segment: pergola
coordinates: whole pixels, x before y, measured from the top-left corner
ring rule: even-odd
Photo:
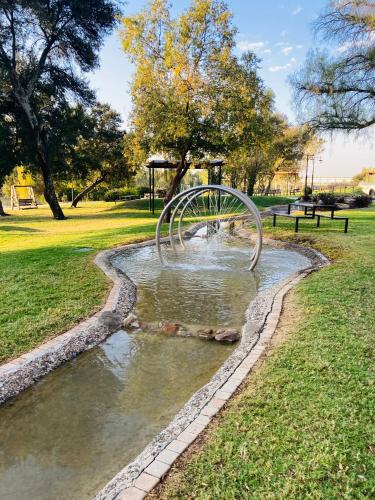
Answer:
[[[149,208],[150,212],[155,213],[155,169],[176,169],[180,163],[176,162],[172,162],[165,160],[153,160],[146,166],[149,170]],[[192,164],[194,170],[206,169],[208,170],[209,178],[209,185],[211,182],[213,177],[212,173],[215,172],[215,182],[221,186],[222,180],[222,167],[224,163],[223,160],[209,160],[201,163],[196,163],[188,162],[189,169]]]

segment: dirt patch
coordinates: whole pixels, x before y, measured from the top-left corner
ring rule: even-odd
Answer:
[[[291,330],[301,318],[301,311],[297,304],[295,291],[293,288],[284,298],[281,315],[277,327],[273,336],[267,347],[265,352],[255,365],[251,371],[247,378],[228,402],[207,427],[189,447],[177,460],[173,465],[161,483],[153,489],[151,493],[147,495],[147,499],[154,500],[168,499],[169,497],[166,492],[166,487],[169,490],[177,490],[181,475],[187,464],[191,461],[192,457],[202,452],[204,446],[209,440],[211,436],[211,431],[217,427],[226,418],[226,409],[236,402],[244,390],[248,393],[253,389],[252,385],[254,374],[258,372],[262,365],[265,358],[271,356],[276,348],[288,340]]]

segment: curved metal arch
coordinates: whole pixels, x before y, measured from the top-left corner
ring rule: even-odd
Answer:
[[[182,221],[186,210],[189,206],[197,197],[206,192],[206,190],[202,190],[199,191],[194,193],[188,201],[181,210],[178,222],[178,234],[180,243],[183,248],[185,248],[185,245],[183,240],[182,227]],[[209,190],[207,190],[207,191],[211,191]]]
[[[194,201],[197,197],[206,192],[211,190],[211,188],[208,189],[206,185],[206,189],[200,189],[195,192],[190,198],[190,193],[186,196],[181,199],[178,204],[173,214],[174,215],[173,220],[171,218],[170,231],[170,239],[172,234],[171,244],[174,250],[175,250],[173,235],[173,225],[176,214],[178,209],[183,202],[188,198],[189,198],[187,202],[183,208],[180,214],[178,224],[178,233],[181,246],[185,249],[185,245],[183,239],[182,226],[182,222],[184,214],[190,203]],[[236,195],[237,199],[240,199],[247,206],[244,200],[248,201],[253,204],[255,208],[255,212],[250,211],[254,216],[254,218],[258,217],[260,226],[261,226],[261,221],[259,212],[257,208],[249,198],[245,195],[237,190],[233,190],[237,193],[243,194],[244,201]],[[258,261],[257,252],[257,244],[250,259],[252,262],[256,257]],[[257,241],[261,241],[263,237],[259,237]]]
[[[159,218],[156,229],[156,246],[160,262],[165,265],[165,262],[161,250],[161,243],[160,239],[163,220],[174,204],[178,201],[178,208],[182,204],[184,199],[188,198],[191,193],[201,194],[205,191],[215,190],[229,194],[240,200],[254,217],[258,236],[254,252],[250,259],[251,261],[249,270],[253,270],[255,267],[259,259],[262,247],[262,225],[259,212],[254,203],[243,193],[233,188],[219,185],[204,185],[200,186],[197,186],[180,193],[165,206]],[[171,238],[171,227],[172,229],[172,241],[173,239],[173,222],[169,227],[169,235]],[[173,221],[174,221],[178,210],[175,207]],[[190,200],[186,205],[187,205],[192,201]]]
[[[169,237],[171,245],[171,246],[175,252],[175,243],[173,235],[173,226],[178,210],[180,207],[185,201],[185,200],[189,198],[191,193],[189,193],[182,197],[181,198],[178,202],[172,213],[169,225]],[[198,195],[194,192],[190,200],[188,200],[186,204],[183,208],[183,210],[185,209],[192,200],[192,199],[196,197]],[[180,237],[180,241],[182,246],[184,247],[184,243],[182,242],[182,238]],[[201,191],[197,194],[201,194],[202,192]],[[176,199],[175,197],[173,201],[177,200]],[[179,230],[179,234],[180,236],[180,231]],[[179,226],[180,228],[180,224],[179,222]],[[209,189],[206,190],[209,191]]]

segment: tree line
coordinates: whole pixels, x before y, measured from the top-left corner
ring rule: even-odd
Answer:
[[[305,153],[319,147],[318,130],[361,130],[374,124],[374,80],[375,52],[374,2],[355,0],[330,3],[316,23],[316,30],[325,37],[340,42],[342,49],[334,56],[318,52],[310,53],[304,67],[291,80],[301,115],[301,125],[292,125],[275,110],[273,92],[266,87],[259,74],[260,61],[253,52],[248,52],[239,57],[235,55],[236,30],[230,11],[223,0],[193,0],[187,10],[173,18],[167,0],[151,0],[146,8],[135,15],[126,17],[115,0],[0,0],[0,185],[15,166],[22,164],[31,172],[43,177],[44,196],[56,220],[65,218],[56,194],[56,183],[76,178],[86,185],[73,201],[73,207],[90,191],[109,179],[122,182],[130,179],[150,156],[157,154],[177,163],[164,200],[169,201],[178,189],[191,164],[209,158],[219,157],[225,160],[225,173],[232,186],[239,187],[252,196],[256,183],[262,182],[266,191],[277,171],[296,172]],[[131,85],[132,108],[128,130],[124,131],[120,115],[106,104],[99,103],[85,76],[99,65],[98,54],[105,38],[117,26],[125,55],[132,61],[135,70]]]

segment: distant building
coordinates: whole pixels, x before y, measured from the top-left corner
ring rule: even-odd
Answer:
[[[369,195],[375,197],[375,169],[368,169],[365,174],[364,178],[358,184],[358,185],[362,190],[364,193]]]

